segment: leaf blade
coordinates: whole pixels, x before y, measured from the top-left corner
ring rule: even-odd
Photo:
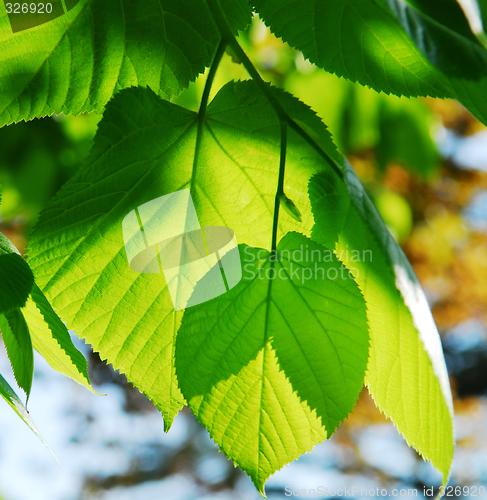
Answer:
[[[275,34],[303,53],[310,61],[329,72],[381,92],[402,96],[426,96],[457,99],[482,123],[487,124],[487,78],[471,80],[457,74],[443,74],[421,53],[388,6],[386,0],[366,0],[359,3],[352,3],[345,0],[327,4],[314,0],[302,2],[287,0],[283,3],[277,0],[268,1],[258,0],[256,4],[258,13]]]
[[[328,249],[329,261],[312,262],[307,255],[303,257],[299,252],[326,252],[325,248],[297,233],[289,233],[280,241],[276,254],[249,247],[241,247],[241,257],[248,275],[233,289],[208,303],[198,305],[187,310],[176,342],[176,367],[179,383],[190,407],[223,451],[249,475],[260,493],[264,494],[264,484],[269,475],[332,434],[339,423],[352,410],[361,389],[368,356],[368,336],[364,300],[348,273],[341,279],[311,277],[303,282],[305,270],[314,264],[328,276],[330,270],[339,271],[340,263]],[[332,297],[345,298],[346,304],[338,305]],[[303,428],[300,418],[305,418],[311,429]],[[275,269],[274,277],[267,278],[270,269]],[[347,323],[352,313],[354,324]],[[203,281],[196,286],[195,293],[200,285],[207,286]]]
[[[371,339],[370,358],[365,382],[376,404],[394,423],[406,440],[442,473],[444,485],[448,479],[452,463],[454,446],[453,433],[453,411],[450,388],[438,333],[420,286],[409,264],[387,229],[350,166],[345,165],[346,184],[351,200],[347,218],[336,246],[337,253],[354,276],[367,302]],[[330,210],[326,197],[313,202],[315,212]],[[320,239],[319,232],[312,235]]]
[[[274,33],[292,46],[303,52],[304,57],[326,70],[353,81],[380,91],[397,95],[444,97],[448,94],[448,88],[440,76],[433,71],[430,63],[413,44],[385,5],[380,1],[349,2],[345,0],[329,3],[324,3],[317,0],[308,0],[301,2],[294,0],[278,1],[256,0],[256,4],[259,14]]]
[[[181,320],[175,315],[163,276],[137,274],[128,268],[120,223],[128,212],[151,199],[185,188],[191,182],[196,132],[196,114],[161,100],[148,90],[132,89],[119,94],[108,106],[87,165],[63,189],[41,216],[29,244],[30,263],[35,269],[37,282],[63,319],[81,336],[83,330],[90,332],[87,339],[102,356],[123,372],[145,393],[157,403],[167,422],[171,421],[185,400],[178,389],[171,349]],[[225,225],[236,228],[239,234],[260,224],[259,242],[270,243],[269,227],[271,199],[274,186],[270,183],[277,174],[268,175],[266,163],[263,174],[246,172],[231,155],[231,127],[224,123],[236,114],[228,108],[228,102],[236,102],[245,117],[242,122],[245,134],[252,136],[247,127],[261,128],[261,124],[252,121],[248,111],[250,102],[255,101],[256,93],[253,84],[247,82],[243,96],[237,90],[239,85],[229,85],[221,98],[214,100],[209,109],[203,148],[213,148],[235,175],[247,180],[251,197],[258,196],[254,201],[246,197],[239,202],[248,206],[256,215],[243,225],[236,213],[225,199],[218,200],[217,205],[207,200],[207,193],[215,190],[225,180],[215,172],[205,177],[213,160],[202,155],[204,177],[199,175],[193,198],[200,214],[200,222],[205,225]],[[311,214],[304,180],[299,190],[294,182],[285,187],[309,225]],[[312,116],[311,124],[316,127],[320,120],[304,106],[288,98],[298,115]],[[278,122],[274,116],[264,109],[258,113],[273,132],[278,130]],[[274,145],[268,145],[262,153],[255,149],[255,157],[272,159]],[[283,215],[281,227],[299,228],[298,221]],[[75,207],[91,197],[96,200],[86,212],[78,211]],[[151,376],[139,361],[147,355],[153,368]],[[73,222],[66,238],[62,236],[66,217]],[[302,162],[291,157],[289,164],[290,173]],[[76,299],[67,301],[65,278],[69,283],[68,288]],[[255,111],[265,101],[260,97],[251,107]],[[319,129],[321,138],[331,142],[326,131]],[[167,175],[161,176],[159,169],[163,161]],[[117,284],[111,282],[110,273],[117,273]],[[59,246],[52,244],[61,238],[63,242],[61,251]],[[266,195],[257,192],[261,187],[267,190]],[[251,139],[258,147],[262,140]],[[111,337],[116,330],[116,341]]]
[[[86,358],[75,346],[66,327],[40,290],[35,284],[31,295],[23,312],[30,329],[33,346],[46,360],[53,369],[69,377],[93,392],[89,378]]]
[[[444,2],[433,1],[423,5],[414,3],[407,0],[387,0],[389,6],[408,34],[426,57],[441,71],[448,76],[477,80],[486,76],[487,53],[477,38],[472,32],[460,4],[455,0],[451,0]]]
[[[34,277],[30,268],[13,244],[0,232],[0,314],[4,314],[10,311],[24,306],[34,283]]]
[[[0,315],[0,327],[2,336],[17,384],[23,389],[27,396],[28,401],[32,385],[34,366],[34,362],[32,342],[28,326],[20,309],[9,310],[5,315]]]
[[[232,228],[239,243],[270,250],[280,151],[280,130],[278,117],[252,82],[231,82],[223,88],[208,107],[200,141],[198,162],[194,161],[196,141],[196,115],[158,98],[149,90],[135,89],[123,91],[108,105],[90,158],[76,176],[66,184],[41,215],[29,245],[30,260],[41,288],[64,320],[85,336],[106,359],[120,369],[164,411],[169,412],[169,403],[185,401],[182,393],[178,398],[166,397],[179,382],[172,356],[180,319],[175,316],[165,279],[161,273],[139,275],[129,268],[121,227],[125,215],[151,200],[192,186],[191,193],[199,223],[204,226],[220,225]],[[340,166],[343,161],[334,148],[327,130],[308,108],[288,95],[271,88],[271,92],[297,124],[302,122],[317,135],[311,144],[293,130],[289,129],[284,190],[301,214],[301,223],[281,210],[278,223],[278,241],[293,230],[313,239],[322,234],[329,246],[335,243],[349,214],[351,203],[344,185],[345,203],[334,193],[336,181],[313,192],[333,205],[331,209],[318,218],[310,201],[309,180],[316,175],[323,175]],[[269,361],[269,372],[276,373],[275,365],[279,366],[273,345],[261,340],[250,351],[246,348],[247,363],[242,369],[249,376]],[[259,442],[254,439],[255,460],[246,460],[244,464],[261,488],[265,474],[259,472],[258,458]],[[317,417],[308,413],[304,415],[309,431],[303,442],[311,447],[311,440],[324,435],[316,430]],[[278,382],[281,399],[293,408],[292,413],[302,415],[301,401],[295,401]],[[315,223],[320,220],[329,226],[315,234]],[[234,386],[233,379],[226,378],[225,392]],[[417,381],[409,374],[408,382],[419,388]],[[166,353],[156,360],[152,350]],[[198,406],[198,397],[193,395],[192,406]],[[268,407],[278,419],[276,406]],[[243,449],[236,443],[235,454]],[[428,381],[433,371],[426,369]],[[394,279],[391,288],[398,293]],[[247,394],[254,402],[255,394]]]
[[[125,0],[81,0],[68,13],[48,23],[16,33],[9,33],[7,14],[0,20],[4,26],[0,38],[0,72],[3,77],[0,83],[0,124],[3,125],[61,112],[77,114],[92,111],[101,112],[108,101],[119,90],[133,86],[147,86],[166,98],[177,95],[209,65],[219,40],[219,36],[205,0],[185,0],[174,2],[167,0],[148,0],[144,2],[132,2]],[[250,22],[251,14],[250,6],[241,2],[238,13],[227,4],[226,11],[233,30],[242,29]]]

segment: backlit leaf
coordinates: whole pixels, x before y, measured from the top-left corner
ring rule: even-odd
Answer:
[[[80,0],[69,12],[39,26],[13,33],[5,9],[0,14],[0,125],[62,112],[75,114],[87,111],[102,111],[108,100],[119,90],[132,86],[147,86],[167,98],[178,94],[209,65],[220,38],[205,0],[146,0],[142,1],[122,0]],[[242,1],[224,4],[225,11],[229,13],[228,20],[234,31],[245,28],[251,17],[250,6]],[[21,14],[26,18],[38,14]]]
[[[20,309],[14,309],[0,316],[0,329],[7,352],[18,386],[24,390],[28,399],[30,394],[32,383],[34,366],[33,349],[28,326]]]
[[[346,165],[346,183],[351,202],[336,248],[337,254],[354,276],[367,302],[367,315],[370,328],[371,341],[370,358],[365,382],[377,405],[391,419],[410,445],[416,449],[442,473],[444,485],[448,479],[454,451],[453,428],[453,406],[447,373],[438,333],[421,287],[404,254],[392,237],[350,166]],[[326,196],[316,200],[312,195],[313,211],[323,219],[333,208]],[[315,176],[309,185],[316,191],[314,184],[323,184],[321,176]],[[320,233],[314,230],[313,237],[320,241]]]
[[[187,310],[177,339],[176,366],[179,383],[188,404],[224,452],[249,474],[258,490],[263,494],[265,480],[274,472],[331,434],[352,409],[362,387],[368,356],[368,330],[364,300],[351,276],[330,250],[296,233],[289,233],[283,238],[274,252],[243,246],[240,250],[244,271],[242,281],[233,289],[218,298]]]

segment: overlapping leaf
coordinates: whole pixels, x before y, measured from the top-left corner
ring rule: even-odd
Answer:
[[[117,0],[82,0],[64,15],[45,24],[12,34],[8,17],[3,7],[0,17],[0,125],[62,112],[77,113],[96,110],[100,111],[115,92],[123,88],[137,85],[148,86],[165,97],[176,95],[201,73],[210,62],[219,38],[205,0],[147,0],[143,1]],[[228,20],[234,30],[245,28],[250,19],[250,7],[245,1],[223,3],[228,14]],[[37,14],[23,14],[28,17]]]
[[[323,431],[310,424],[306,439],[296,441],[289,430],[289,442],[279,444],[279,433],[268,432],[265,457],[270,458],[270,449],[290,448],[264,466],[262,453],[247,454],[237,436],[243,426],[238,417],[228,426],[223,405],[219,411],[211,405],[199,408],[203,388],[198,385],[198,394],[176,376],[174,360],[175,339],[181,324],[181,313],[175,314],[163,274],[140,274],[129,269],[121,224],[126,215],[141,205],[166,194],[189,188],[201,226],[227,226],[234,230],[239,243],[270,250],[280,151],[280,128],[277,116],[253,82],[227,83],[209,106],[200,138],[197,142],[197,115],[162,100],[147,89],[129,89],[118,94],[107,106],[92,152],[84,167],[65,185],[41,215],[30,242],[29,259],[40,287],[62,318],[157,404],[169,424],[183,403],[182,385],[192,407],[197,410],[235,462],[251,473],[259,487],[271,471],[310,447],[311,440],[324,439]],[[380,295],[380,284],[359,281],[381,271],[364,263],[365,275],[356,278],[369,304],[376,304],[367,314],[375,359],[385,356],[385,368],[378,362],[369,364],[367,379],[373,395],[389,417],[393,419],[407,439],[446,475],[451,461],[451,416],[440,384],[442,360],[429,361],[429,336],[438,340],[436,331],[414,323],[392,276],[385,274],[386,291]],[[350,249],[371,249],[377,256],[391,252],[386,240],[378,239],[353,207],[362,200],[360,192],[347,189],[338,177],[310,186],[310,181],[330,172],[329,157],[339,166],[341,162],[322,123],[305,105],[285,93],[270,90],[293,119],[312,134],[316,145],[289,129],[284,194],[297,210],[279,214],[278,241],[291,230],[326,244],[333,244],[341,231],[339,245],[349,244]],[[286,355],[273,354],[289,347],[257,339],[260,343],[251,354],[247,349],[248,364],[240,362],[244,386],[264,361],[291,409],[281,416],[284,428],[303,416],[308,422],[311,414],[305,400],[313,397],[301,387],[294,387],[301,402],[285,387]],[[430,391],[439,411],[435,413],[425,398]],[[236,434],[228,449],[224,443],[234,427]],[[232,380],[221,378],[221,387],[230,390]],[[315,402],[309,405],[322,415],[324,407]],[[393,339],[392,350],[383,348],[388,338]],[[392,264],[386,257],[380,261],[389,270]],[[444,444],[442,456],[437,442],[441,438]],[[323,208],[311,207],[310,197]],[[347,266],[355,267],[346,256]]]
[[[31,390],[34,363],[33,356],[33,346],[58,371],[72,378],[91,390],[87,369],[87,361],[74,345],[66,327],[58,317],[45,297],[34,282],[34,278],[31,269],[15,247],[4,235],[0,233],[0,293],[0,328],[2,335],[17,383],[26,393],[28,398]]]
[[[30,268],[12,243],[0,232],[0,314],[4,314],[14,309],[19,308],[24,306],[31,291],[34,281],[34,277]]]
[[[336,249],[338,255],[352,272],[366,299],[371,338],[370,358],[366,380],[369,390],[380,409],[392,420],[408,442],[440,470],[446,483],[452,462],[454,445],[453,436],[453,409],[448,379],[439,336],[421,287],[404,254],[392,237],[350,166],[345,165],[346,185],[338,193],[342,196],[349,196],[351,200]],[[329,197],[313,195],[321,188],[328,185],[328,176],[318,175],[309,183],[314,214],[324,220],[327,214],[333,214],[335,205]],[[313,231],[313,239],[324,240],[318,224]]]
[[[264,483],[271,474],[330,435],[351,410],[361,390],[368,358],[368,330],[364,300],[351,276],[330,250],[297,233],[289,233],[283,238],[274,252],[243,246],[240,250],[242,265],[244,269],[242,281],[233,289],[211,302],[200,304],[186,311],[177,341],[176,366],[179,383],[190,407],[225,453],[249,474],[259,491],[264,495]]]
[[[86,360],[73,344],[65,326],[54,312],[44,296],[34,283],[30,268],[13,244],[0,232],[0,273],[2,277],[0,284],[0,302],[2,309],[0,316],[0,331],[18,386],[25,391],[28,400],[31,391],[34,367],[33,346],[42,354],[50,361],[54,358],[57,369],[91,389],[87,371]],[[27,410],[17,395],[4,378],[0,375],[0,395],[48,448],[52,452],[40,434]],[[28,312],[29,306],[36,302],[46,316],[46,325],[40,340],[32,331],[34,325]],[[58,331],[51,335],[51,328]],[[34,299],[30,298],[31,292]]]
[[[388,8],[379,1],[368,0],[357,2],[342,0],[330,2],[323,2],[319,0],[256,0],[255,3],[259,14],[276,35],[303,52],[304,56],[312,62],[328,71],[383,92],[399,95],[444,97],[449,93],[440,76],[433,69],[431,65],[402,29]]]
[[[17,383],[25,392],[29,398],[32,383],[34,362],[33,357],[33,348],[28,328],[20,309],[25,305],[34,283],[34,278],[30,268],[13,244],[0,232],[0,329]]]
[[[0,315],[0,329],[2,337],[18,386],[24,390],[28,399],[30,394],[32,383],[34,366],[33,349],[32,343],[28,327],[20,308],[8,312],[4,315]]]
[[[37,352],[42,355],[53,369],[71,378],[93,392],[89,378],[86,358],[74,345],[66,326],[55,312],[38,286],[34,284],[31,295],[22,311],[29,328],[33,346]]]
[[[376,90],[397,95],[416,96],[449,97],[460,100],[482,123],[487,124],[487,78],[477,79],[482,75],[479,70],[476,74],[477,82],[468,78],[471,74],[455,72],[446,74],[437,69],[421,52],[403,28],[385,0],[365,0],[358,2],[343,0],[332,2],[322,2],[318,0],[256,0],[255,3],[259,14],[274,33],[302,52],[312,62],[328,71]],[[485,50],[472,40],[462,38],[455,32],[442,26],[442,37],[452,43],[460,40],[466,43],[467,49],[462,51],[462,42],[457,49],[457,60],[467,59],[470,41],[475,45],[475,53],[483,54]],[[438,37],[430,33],[429,51],[433,53],[444,53],[445,40]],[[421,27],[416,33],[419,42],[424,32]],[[436,16],[441,19],[441,12],[435,11]],[[447,65],[449,53],[444,57]]]

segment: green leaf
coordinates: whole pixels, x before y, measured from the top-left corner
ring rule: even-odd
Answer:
[[[32,271],[28,265],[11,242],[0,232],[0,314],[4,314],[14,309],[24,306],[33,286],[34,278]]]
[[[274,211],[279,170],[281,127],[276,114],[254,82],[231,82],[221,89],[208,108],[197,140],[198,123],[196,114],[161,99],[148,89],[130,89],[120,92],[108,105],[89,158],[76,175],[66,183],[41,214],[29,243],[29,260],[40,288],[62,318],[142,391],[155,402],[170,422],[185,400],[178,387],[174,359],[176,338],[181,322],[181,312],[175,312],[163,273],[137,273],[129,267],[122,229],[123,219],[138,207],[167,194],[190,189],[200,226],[226,226],[234,231],[239,244],[270,250],[274,225]],[[283,190],[301,213],[301,223],[281,209],[277,226],[277,242],[292,230],[313,239],[322,234],[324,246],[334,244],[352,212],[352,204],[341,181],[331,178],[327,185],[309,187],[311,177],[328,174],[344,160],[336,152],[325,127],[310,109],[287,94],[270,87],[266,88],[296,123],[304,123],[314,137],[304,138],[289,127]],[[442,470],[449,459],[450,442],[445,441],[446,454],[438,459],[431,427],[434,423],[442,434],[450,414],[418,416],[426,408],[417,367],[424,371],[439,409],[447,408],[437,380],[416,329],[390,320],[385,334],[380,327],[379,315],[366,313],[377,345],[382,348],[388,336],[403,343],[401,349],[413,345],[422,362],[403,372],[400,382],[392,377],[388,366],[377,373],[377,400],[382,404],[380,389],[392,384],[399,393],[387,396],[386,410],[411,442],[426,443],[421,450]],[[261,343],[258,361],[252,360],[242,370],[250,372],[265,360],[267,369],[279,379],[278,384],[286,402],[295,398],[280,364],[286,362],[283,355],[278,359],[273,352],[286,347]],[[301,449],[299,443],[286,450],[286,457],[297,456],[325,436],[320,423],[305,403],[293,400],[290,418],[295,410],[310,423]],[[407,394],[421,392],[420,408],[400,409],[402,390]],[[381,296],[380,287],[375,295],[356,277],[368,303],[374,303]],[[324,207],[319,215],[310,202],[313,191]],[[399,295],[393,279],[387,283],[386,297]],[[256,471],[260,468],[245,455],[244,469]],[[407,428],[407,416],[419,424],[417,429]],[[380,267],[373,272],[387,272],[390,261],[383,261],[384,271]],[[345,194],[345,202],[334,190],[341,187]],[[406,320],[409,313],[404,303],[401,312]],[[424,433],[424,439],[416,440],[416,432]],[[355,244],[360,248],[365,243],[360,238]],[[390,356],[399,359],[395,347]],[[260,485],[264,478],[261,474],[256,481]],[[375,306],[386,308],[388,301]]]
[[[128,266],[122,231],[122,219],[135,208],[155,198],[189,187],[194,173],[194,201],[202,225],[224,225],[233,228],[239,241],[270,247],[273,210],[277,177],[276,161],[280,151],[275,141],[279,136],[279,121],[251,82],[227,85],[209,107],[198,167],[193,169],[197,127],[196,114],[157,98],[152,92],[144,89],[132,89],[121,92],[109,104],[100,125],[93,150],[84,168],[66,184],[41,215],[29,243],[29,254],[38,284],[63,320],[87,341],[153,401],[163,413],[166,423],[171,422],[185,400],[178,387],[174,364],[174,343],[181,319],[181,313],[175,313],[163,275],[134,273]],[[313,222],[307,191],[307,180],[315,168],[321,168],[322,158],[293,133],[289,137],[294,150],[287,162],[290,175],[301,180],[286,183],[285,188],[301,213],[303,225],[284,213],[280,219],[280,234],[308,227],[308,236]],[[317,117],[305,106],[280,92],[279,97],[295,115],[316,129],[332,155],[337,156],[328,134]],[[235,126],[241,127],[246,152],[243,165],[239,160],[241,144],[235,137]],[[230,186],[220,171],[225,171],[232,180]],[[244,210],[247,218],[239,217]]]
[[[313,63],[329,72],[388,94],[411,96],[451,97],[458,100],[482,123],[487,124],[487,77],[475,82],[462,77],[442,74],[418,49],[387,5],[387,0],[363,0],[359,2],[340,0],[333,2],[323,2],[319,0],[255,0],[258,13],[275,34],[299,50]]]
[[[31,270],[21,255],[14,253],[0,255],[0,313],[5,314],[10,311],[25,305],[28,296],[32,288],[34,280]]]
[[[487,75],[487,52],[471,29],[468,21],[459,3],[455,0],[430,0],[423,2],[416,0],[386,0],[389,6],[403,26],[406,32],[429,60],[446,75],[467,78],[478,79]]]
[[[65,324],[61,320],[38,287],[34,285],[32,293],[23,312],[31,333],[32,342],[35,349],[43,356],[53,369],[69,377],[94,392],[90,384],[86,359],[73,343]]]
[[[448,479],[454,451],[453,428],[453,406],[447,373],[438,333],[420,285],[405,256],[388,231],[350,166],[345,165],[346,183],[351,201],[346,219],[336,247],[337,254],[354,276],[367,302],[367,314],[371,338],[370,356],[366,379],[366,384],[377,405],[391,419],[410,445],[416,449],[442,473],[444,484]],[[315,198],[313,194],[318,188],[314,185],[323,183],[321,176],[315,176],[309,185],[314,214],[323,218],[335,208],[327,197]],[[313,238],[321,241],[318,231],[313,230]]]
[[[324,2],[320,0],[254,0],[258,13],[275,34],[302,52],[305,58],[328,71],[370,87],[376,90],[397,95],[444,97],[448,96],[448,86],[444,83],[441,75],[434,71],[431,65],[402,29],[390,10],[381,1],[363,0],[354,3],[347,0],[336,0],[332,2]]]
[[[14,309],[0,316],[0,328],[2,336],[7,352],[18,386],[25,391],[28,400],[30,393],[32,384],[34,367],[33,348],[28,326],[20,309]]]
[[[343,181],[335,175],[332,175],[328,172],[322,172],[313,176],[312,180],[309,184],[309,195],[313,206],[314,224],[312,231],[312,239],[329,248],[333,248],[345,223],[350,203],[350,199]],[[315,208],[319,205],[319,209]]]
[[[176,350],[176,368],[181,389],[191,409],[226,455],[248,473],[260,493],[264,495],[264,483],[270,475],[331,434],[352,409],[361,390],[368,357],[368,331],[364,300],[351,276],[331,251],[296,233],[289,233],[282,239],[274,252],[242,246],[240,252],[244,273],[242,281],[227,293],[209,302],[197,305],[186,311],[178,336]],[[200,285],[207,286],[204,281],[196,285],[195,294]]]
[[[45,24],[12,34],[7,15],[3,9],[0,19],[0,126],[11,123],[62,112],[75,114],[87,111],[101,111],[107,102],[118,90],[132,86],[148,86],[161,95],[168,98],[179,93],[209,65],[220,38],[205,0],[146,0],[142,1],[120,0],[82,0],[66,14]],[[251,17],[251,7],[241,0],[237,3],[227,1],[224,6],[229,13],[228,20],[234,31],[245,28]]]
[[[18,385],[25,391],[28,400],[32,384],[34,361],[32,344],[28,327],[20,309],[26,302],[34,283],[34,276],[29,266],[12,243],[0,232],[0,328],[9,359]]]
[[[227,23],[234,34],[245,29],[250,24],[253,13],[253,10],[251,4],[248,0],[219,0],[219,4],[225,16]]]
[[[35,425],[29,413],[21,401],[6,380],[0,374],[0,394],[3,398],[24,422],[34,433],[51,452],[57,460],[56,456],[54,454],[48,445],[44,440]]]

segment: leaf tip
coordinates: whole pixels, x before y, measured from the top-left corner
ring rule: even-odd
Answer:
[[[267,498],[265,492],[265,485],[264,483],[260,484],[254,483],[258,492],[261,497],[265,499]]]
[[[163,417],[164,433],[168,433],[170,430],[172,426],[174,419],[169,417],[169,416],[164,415]]]

